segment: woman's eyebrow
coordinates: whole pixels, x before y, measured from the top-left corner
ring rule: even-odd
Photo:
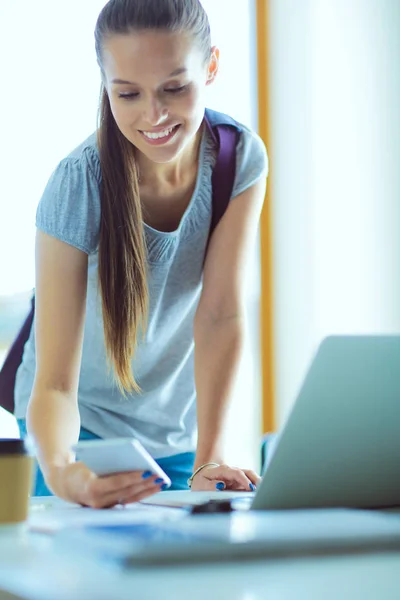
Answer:
[[[120,84],[137,85],[136,83],[116,78],[112,79],[111,83],[116,84]],[[181,67],[172,72],[169,76],[170,77],[178,76],[179,75],[188,71],[185,67]]]

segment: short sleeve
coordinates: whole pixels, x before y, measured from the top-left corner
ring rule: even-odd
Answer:
[[[42,231],[89,254],[95,252],[98,246],[101,208],[100,203],[100,166],[98,160],[88,147],[79,157],[68,157],[61,161],[51,176],[48,182],[38,206],[36,217],[36,227]]]
[[[267,152],[264,143],[257,134],[246,127],[242,125],[243,129],[237,147],[237,151],[236,172],[232,195],[234,197],[240,194],[253,185],[262,177],[266,178],[268,174],[268,161]]]

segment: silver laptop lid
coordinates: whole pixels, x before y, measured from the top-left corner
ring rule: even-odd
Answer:
[[[252,509],[271,509],[317,507],[384,507],[400,505],[400,336],[331,336],[322,342],[310,367],[293,408],[283,429],[273,455],[253,503]]]

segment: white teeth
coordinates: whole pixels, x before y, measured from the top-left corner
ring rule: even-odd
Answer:
[[[171,134],[174,128],[175,127],[170,128],[170,129],[155,133],[147,132],[143,131],[142,133],[147,137],[150,139],[159,139],[165,137],[166,137]]]

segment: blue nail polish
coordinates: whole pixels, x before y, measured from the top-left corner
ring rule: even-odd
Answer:
[[[249,486],[251,491],[255,491],[256,490],[256,486],[254,484],[250,483]]]
[[[155,481],[155,484],[160,484],[164,482],[165,481],[161,478],[157,478]]]
[[[222,482],[218,482],[216,485],[216,489],[220,490],[220,491],[225,489],[225,484]]]
[[[168,484],[164,483],[161,487],[161,491],[166,491],[164,490],[168,489]]]
[[[143,473],[142,476],[143,479],[147,479],[152,476],[152,472],[151,471],[147,471]]]

